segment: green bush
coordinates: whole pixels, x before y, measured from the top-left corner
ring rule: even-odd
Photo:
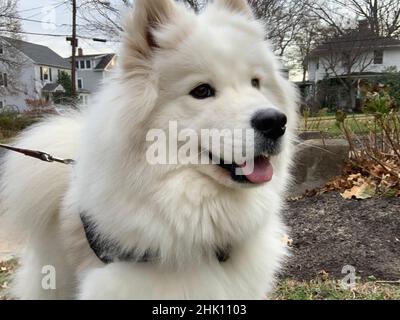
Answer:
[[[398,69],[395,67],[388,67],[382,75],[377,77],[371,84],[379,84],[384,86],[388,88],[388,92],[387,92],[392,99],[396,102],[397,106],[400,106],[400,72],[396,70]]]
[[[31,117],[26,116],[17,112],[11,111],[4,112],[0,112],[0,138],[9,138],[15,135],[19,132],[34,124],[37,120]]]

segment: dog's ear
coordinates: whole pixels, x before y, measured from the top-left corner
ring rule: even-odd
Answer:
[[[217,0],[215,1],[216,5],[229,9],[233,11],[242,13],[248,16],[253,18],[254,16],[252,10],[247,1],[248,0]]]
[[[135,7],[132,13],[127,16],[124,23],[124,35],[125,45],[129,46],[128,48],[131,54],[135,52],[143,57],[148,57],[151,53],[153,49],[158,47],[158,46],[152,33],[159,28],[171,22],[178,13],[177,7],[173,0],[135,0]]]

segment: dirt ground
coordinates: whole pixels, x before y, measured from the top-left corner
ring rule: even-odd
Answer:
[[[336,279],[342,279],[345,275],[341,273],[344,265],[350,265],[356,268],[356,275],[364,279],[372,276],[380,280],[400,280],[400,198],[385,198],[365,200],[344,200],[339,193],[329,193],[323,195],[289,202],[285,217],[287,223],[291,229],[290,236],[293,240],[292,255],[288,262],[286,270],[282,276],[300,280],[309,280],[314,278],[323,270]]]

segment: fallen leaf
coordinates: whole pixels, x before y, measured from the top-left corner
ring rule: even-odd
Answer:
[[[329,280],[330,276],[328,272],[324,270],[322,270],[318,272],[318,274],[321,278],[324,282],[325,281]]]
[[[375,195],[376,191],[376,185],[373,183],[369,182],[365,182],[362,184],[353,186],[351,189],[347,190],[343,193],[341,193],[341,196],[345,199],[358,199],[363,200],[372,198]]]
[[[288,235],[284,235],[282,239],[282,243],[289,247],[292,247],[293,243],[293,239],[291,239]]]

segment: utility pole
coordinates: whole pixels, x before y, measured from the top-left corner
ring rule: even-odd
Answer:
[[[71,42],[72,49],[71,64],[71,70],[72,90],[72,94],[75,99],[76,97],[77,92],[76,87],[76,49],[78,45],[78,43],[76,31],[76,25],[77,7],[76,0],[72,0],[72,37],[67,37],[67,41]]]
[[[72,4],[72,37],[67,37],[67,41],[71,43],[72,48],[71,63],[71,69],[72,91],[72,95],[74,99],[77,97],[77,93],[76,70],[76,50],[78,46],[78,41],[76,29],[77,29],[77,0],[71,0]],[[108,41],[104,39],[95,38],[91,39],[96,42],[106,42]],[[104,4],[109,5],[108,1]]]

